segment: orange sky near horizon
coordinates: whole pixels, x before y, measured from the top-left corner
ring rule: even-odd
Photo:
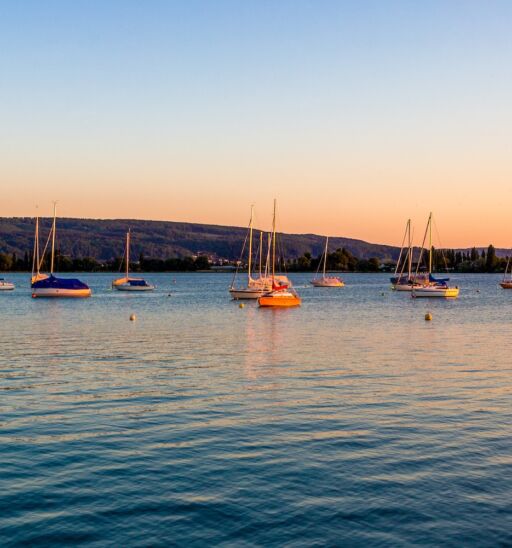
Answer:
[[[0,216],[33,216],[38,203],[40,215],[51,215],[51,200],[59,200],[59,215],[69,217],[150,219],[246,226],[251,204],[255,204],[257,225],[270,227],[273,197],[278,198],[279,231],[351,237],[375,243],[400,244],[406,220],[412,218],[417,243],[432,210],[442,238],[438,246],[455,247],[487,246],[512,247],[509,208],[512,197],[512,101],[512,3],[494,0],[491,9],[479,2],[433,1],[423,5],[400,0],[357,2],[303,2],[152,2],[150,7],[138,2],[55,2],[50,7],[33,1],[28,10],[12,2],[0,20],[0,70],[9,77],[2,83],[0,107]]]

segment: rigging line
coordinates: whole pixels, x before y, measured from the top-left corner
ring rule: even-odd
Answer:
[[[321,255],[320,255],[316,271],[315,278],[315,280],[318,276],[319,270],[322,263],[325,252],[325,249],[323,249]]]
[[[46,252],[52,236],[53,228],[53,224],[52,227],[50,230],[45,246],[43,250],[38,267],[38,270],[40,270],[43,264]]]
[[[407,234],[408,226],[410,221],[410,219],[406,225],[406,228],[404,232],[403,239],[401,244],[401,248],[394,275],[396,276],[402,256],[405,239]]]
[[[429,229],[428,222],[425,231],[424,236],[421,247],[417,265],[416,269],[415,278],[416,279],[418,275],[422,257],[424,252],[424,247],[428,232],[428,227]]]
[[[238,260],[237,263],[236,269],[233,275],[230,287],[232,288],[234,287],[234,283],[239,271],[240,265],[241,265],[243,256],[247,242],[249,235],[249,229],[248,229],[245,237],[241,252]]]
[[[118,268],[118,272],[121,272],[121,269],[126,256],[126,246],[124,246],[123,250],[123,254]]]

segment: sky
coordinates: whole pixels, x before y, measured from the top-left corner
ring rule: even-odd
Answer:
[[[459,0],[441,1],[209,0],[53,0],[0,1],[0,216],[33,216],[38,204],[40,214],[51,214],[51,200],[59,200],[59,214],[70,217],[155,219],[246,226],[251,203],[255,205],[256,222],[262,229],[270,226],[273,197],[278,199],[278,227],[280,231],[345,236],[379,243],[400,244],[407,218],[412,218],[418,236],[423,233],[429,210],[434,212],[443,246],[495,245],[512,248],[512,138],[512,2]]]

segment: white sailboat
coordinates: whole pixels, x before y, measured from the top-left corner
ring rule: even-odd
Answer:
[[[459,294],[459,289],[457,286],[453,287],[448,286],[449,278],[441,279],[437,279],[432,276],[432,260],[433,256],[432,235],[432,213],[430,213],[428,220],[416,271],[416,275],[418,275],[418,271],[420,266],[426,238],[428,232],[429,238],[429,248],[428,271],[428,275],[429,283],[418,288],[413,288],[412,293],[412,298],[457,298]]]
[[[4,279],[5,278],[0,278],[0,291],[7,291],[14,290],[15,288],[15,284],[9,281]]]
[[[117,279],[112,282],[112,287],[120,291],[134,291],[138,292],[145,291],[151,291],[155,289],[154,285],[150,284],[142,278],[133,277],[129,275],[130,247],[131,232],[130,228],[126,234],[126,243],[125,256],[126,264],[125,277]]]
[[[413,232],[411,229],[411,220],[408,219],[402,243],[401,248],[394,275],[391,279],[392,285],[392,289],[396,291],[406,291],[410,292],[414,289],[422,287],[428,283],[428,277],[424,274],[413,275],[412,271],[413,257]],[[407,250],[403,262],[402,260],[406,239],[407,241]],[[405,267],[407,264],[407,274],[404,274]]]
[[[318,277],[318,273],[320,265],[320,263],[318,268],[314,279],[310,282],[313,286],[318,287],[342,287],[345,285],[342,279],[338,277],[326,275],[326,267],[328,251],[328,244],[329,236],[326,237],[325,249],[323,253],[323,272],[322,277]]]
[[[34,246],[34,252],[33,269],[31,283],[32,297],[52,297],[81,298],[91,296],[91,289],[84,283],[77,279],[61,278],[54,276],[54,269],[55,248],[56,232],[56,202],[54,202],[54,211],[52,228],[50,233],[51,237],[51,254],[50,275],[41,274],[40,269],[48,243],[48,241],[45,247],[42,258],[39,257],[39,227],[38,218],[36,218],[36,230]]]
[[[244,299],[257,299],[266,293],[272,290],[272,277],[268,274],[268,270],[270,247],[270,238],[267,255],[267,259],[264,274],[262,269],[263,259],[263,232],[260,232],[259,253],[259,275],[257,279],[252,276],[253,258],[253,206],[251,206],[251,211],[248,232],[248,253],[247,276],[246,287],[239,287],[235,285],[238,272],[238,267],[234,276],[230,287],[229,292],[233,299],[237,300]],[[286,276],[276,276],[280,283],[291,285],[290,282]]]
[[[500,282],[500,286],[504,289],[512,289],[512,268],[510,272],[509,270],[510,262],[510,255],[507,259],[506,267],[502,281]]]

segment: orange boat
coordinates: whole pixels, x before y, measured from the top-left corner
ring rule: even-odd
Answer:
[[[261,296],[258,301],[260,307],[292,307],[301,305],[301,299],[293,289],[290,289],[285,285],[277,287],[272,291]]]
[[[278,279],[276,284],[275,267],[276,239],[275,225],[276,219],[276,200],[274,200],[273,228],[272,233],[272,290],[264,294],[258,298],[258,303],[260,307],[292,307],[301,305],[301,299],[295,291],[294,289],[290,288],[288,284],[279,281]]]

